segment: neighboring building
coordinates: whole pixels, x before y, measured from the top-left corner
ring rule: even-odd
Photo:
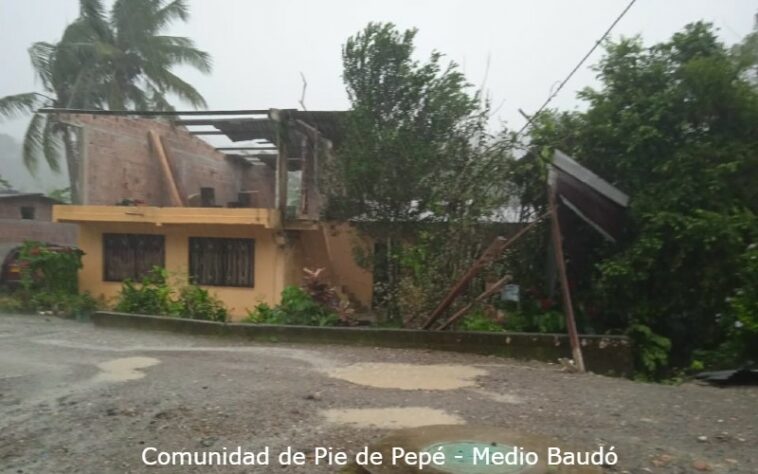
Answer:
[[[240,319],[259,302],[277,304],[284,286],[300,284],[303,268],[323,267],[331,284],[339,288],[358,305],[371,306],[373,280],[370,272],[357,265],[353,258],[354,246],[369,243],[359,238],[350,225],[319,221],[322,200],[318,185],[321,161],[328,159],[340,112],[306,112],[273,109],[236,113],[245,117],[219,119],[197,113],[201,118],[164,120],[126,117],[115,113],[73,113],[55,112],[57,120],[77,128],[78,189],[82,204],[53,207],[54,221],[79,224],[78,246],[85,252],[79,283],[82,290],[107,298],[116,297],[125,278],[137,279],[155,265],[189,276],[193,281],[215,293],[229,308],[233,319]],[[225,135],[233,141],[256,141],[254,146],[216,149],[196,135]]]
[[[11,191],[0,192],[0,219],[18,219],[29,220],[52,221],[52,206],[58,202],[40,193],[26,193]]]
[[[0,196],[0,262],[4,256],[5,251],[22,244],[25,240],[33,240],[64,245],[75,245],[77,238],[77,229],[75,225],[52,223],[52,207],[59,202],[40,193],[25,193],[14,191],[1,191]]]

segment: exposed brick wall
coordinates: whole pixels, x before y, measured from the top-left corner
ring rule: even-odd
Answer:
[[[52,221],[52,203],[48,199],[37,196],[20,196],[18,197],[6,198],[0,199],[0,219],[21,219],[21,207],[33,207],[35,210],[34,220],[45,221]]]
[[[157,157],[149,143],[148,132],[153,129],[161,136],[180,192],[186,197],[200,192],[200,187],[211,187],[215,189],[216,203],[222,206],[237,199],[238,192],[258,189],[263,208],[273,204],[273,171],[262,167],[250,167],[228,159],[203,140],[187,133],[185,129],[160,120],[127,117],[80,114],[69,114],[60,116],[63,121],[83,127],[84,153],[82,172],[83,190],[83,204],[98,205],[111,205],[124,199],[140,199],[150,205],[169,206],[171,202],[161,167]]]
[[[0,221],[0,243],[20,243],[26,240],[33,240],[64,245],[76,245],[78,237],[78,228],[77,224],[57,223],[31,220],[9,219],[2,218]]]
[[[255,195],[257,202],[253,202],[253,207],[268,208],[276,208],[275,197],[275,190],[276,176],[274,168],[264,165],[257,165],[255,166],[246,166],[244,169],[244,177],[241,191],[256,191]]]

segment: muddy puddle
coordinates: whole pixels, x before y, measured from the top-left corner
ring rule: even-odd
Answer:
[[[411,428],[429,425],[452,425],[465,424],[465,420],[457,415],[450,414],[443,410],[424,407],[398,407],[393,408],[349,409],[335,409],[325,410],[321,412],[328,422],[358,427],[388,429]]]
[[[327,371],[329,376],[356,384],[377,388],[382,388],[408,390],[453,390],[461,388],[476,386],[476,378],[487,374],[487,370],[465,365],[424,365],[385,363],[359,363],[344,367],[338,368]]]
[[[115,359],[97,364],[97,367],[102,371],[96,376],[96,380],[116,382],[134,380],[143,378],[145,373],[139,370],[159,364],[160,360],[148,357],[128,357]]]

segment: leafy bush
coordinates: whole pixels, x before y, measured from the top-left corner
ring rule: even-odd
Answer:
[[[306,268],[303,269],[304,274],[302,288],[311,298],[314,302],[337,314],[341,321],[346,324],[351,325],[354,323],[353,316],[355,312],[348,299],[340,296],[336,288],[331,286],[322,278],[324,269],[320,268],[313,270]]]
[[[164,268],[155,267],[138,283],[128,279],[123,282],[115,309],[122,312],[158,315],[174,315],[179,314],[179,306],[173,297],[174,291],[168,283],[168,273]]]
[[[178,314],[189,319],[195,319],[216,321],[223,322],[227,320],[228,314],[227,310],[221,301],[214,297],[206,290],[195,285],[188,285],[183,287],[179,290],[178,309]]]
[[[104,305],[87,293],[73,294],[40,292],[32,295],[27,304],[28,309],[34,311],[49,311],[57,315],[72,317],[88,315]]]
[[[21,278],[22,287],[27,290],[34,291],[40,291],[57,294],[75,294],[78,290],[78,271],[82,266],[81,258],[83,254],[81,250],[74,248],[60,248],[52,249],[45,244],[34,241],[27,241],[23,244],[20,254],[20,259],[23,264]]]
[[[27,309],[22,300],[15,293],[10,295],[0,295],[0,311],[12,313],[26,311]]]
[[[22,246],[19,258],[22,267],[21,274],[21,288],[6,296],[0,297],[0,309],[13,312],[51,312],[57,315],[70,317],[85,315],[97,309],[102,304],[86,293],[78,294],[78,270],[82,267],[81,259],[83,252],[75,248],[51,247],[46,244],[34,241],[26,241]]]
[[[475,331],[496,332],[500,332],[505,330],[502,324],[498,323],[498,322],[481,310],[478,310],[471,313],[471,314],[461,321],[459,328],[465,331]]]
[[[267,303],[260,303],[250,312],[247,321],[255,323],[293,325],[322,326],[334,326],[340,323],[340,317],[333,311],[317,302],[302,288],[295,286],[288,286],[283,290],[280,304],[272,308]]]
[[[206,290],[195,285],[174,283],[170,282],[170,275],[164,268],[155,267],[138,283],[131,280],[124,280],[115,308],[118,311],[131,313],[186,317],[184,318],[226,322],[228,315],[227,310],[221,301],[214,297]],[[173,287],[178,286],[178,290]]]
[[[662,370],[668,365],[671,346],[671,341],[667,338],[654,333],[649,327],[641,324],[635,324],[629,328],[628,334],[634,343],[635,351],[635,365],[638,372],[638,376],[645,379],[649,377],[658,378],[661,374]]]

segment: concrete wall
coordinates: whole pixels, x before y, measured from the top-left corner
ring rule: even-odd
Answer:
[[[85,253],[83,260],[83,268],[79,274],[80,289],[113,301],[120,291],[121,283],[103,281],[104,264],[103,260],[102,233],[126,233],[157,234],[165,236],[165,267],[170,272],[178,273],[180,277],[186,278],[189,268],[189,237],[200,237],[255,238],[254,269],[254,288],[209,286],[204,287],[223,301],[229,310],[233,320],[243,319],[246,315],[246,311],[261,302],[276,304],[285,285],[289,283],[287,272],[291,265],[291,251],[279,246],[275,238],[275,232],[259,226],[227,225],[170,225],[156,226],[151,224],[131,223],[82,223],[80,227],[79,246]]]
[[[180,192],[186,197],[200,192],[200,187],[214,187],[216,196],[216,204],[224,206],[229,202],[237,201],[239,191],[258,191],[259,199],[262,204],[255,207],[273,207],[273,170],[265,166],[250,166],[228,159],[204,141],[190,134],[182,127],[176,127],[165,121],[127,117],[78,114],[66,114],[59,117],[62,121],[81,127],[83,139],[81,176],[82,188],[82,204],[99,205],[112,205],[124,199],[139,199],[150,205],[163,206],[171,205],[166,182],[158,159],[149,142],[148,131],[155,130],[161,137]]]
[[[0,244],[20,244],[26,240],[30,240],[72,246],[77,244],[78,226],[74,224],[57,223],[33,220],[9,219],[0,219]]]
[[[225,335],[265,342],[315,343],[427,349],[474,353],[525,359],[541,360],[555,363],[559,357],[572,357],[568,337],[564,334],[506,333],[413,330],[399,329],[287,326],[247,324],[227,324],[205,321],[103,312],[92,314],[92,321],[98,326],[160,330],[199,335]],[[631,340],[623,336],[580,335],[580,341],[587,370],[597,373],[620,376],[630,376],[634,369]]]
[[[51,200],[40,196],[15,196],[13,197],[6,197],[0,200],[0,219],[21,219],[21,207],[31,207],[35,209],[35,215],[34,220],[41,221],[52,221],[52,204]]]

